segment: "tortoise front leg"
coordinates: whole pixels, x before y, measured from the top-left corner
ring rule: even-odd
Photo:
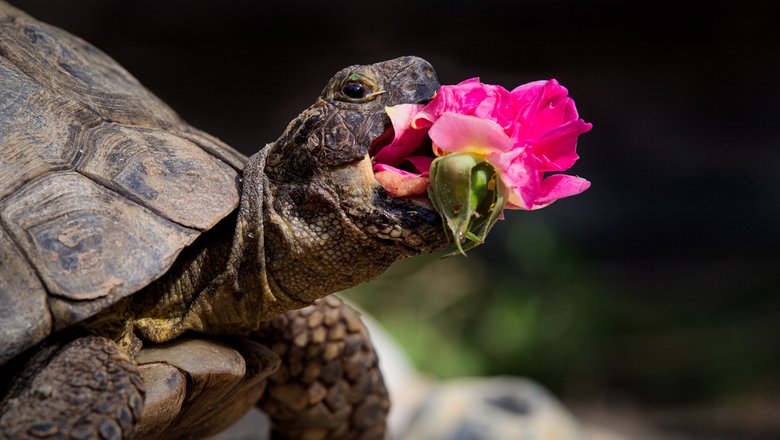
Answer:
[[[42,346],[27,362],[11,384],[7,395],[0,404],[0,439],[32,439],[39,438],[85,440],[201,438],[223,430],[255,404],[265,387],[265,378],[279,366],[279,359],[274,353],[254,342],[240,338],[211,339],[183,337],[165,344],[150,344],[142,349],[136,359],[138,365],[112,340],[96,336],[87,336]]]
[[[0,404],[0,438],[7,439],[49,438],[54,439],[85,439],[100,438],[108,440],[131,438],[142,415],[144,390],[137,366],[117,344],[106,338],[94,336],[85,336],[76,339],[45,345],[34,354],[11,384],[7,395]]]
[[[329,296],[308,307],[283,314],[265,323],[254,335],[254,339],[271,348],[282,360],[282,365],[269,379],[266,391],[257,405],[272,418],[274,438],[304,439],[385,439],[386,420],[390,405],[388,395],[378,364],[378,360],[366,330],[357,313],[336,297]]]
[[[150,344],[143,348],[136,358],[147,390],[144,415],[138,427],[136,440],[167,440],[183,438],[203,438],[221,431],[238,419],[256,403],[265,388],[266,378],[279,366],[279,359],[274,353],[254,342],[241,338],[214,338],[185,336],[163,344]]]

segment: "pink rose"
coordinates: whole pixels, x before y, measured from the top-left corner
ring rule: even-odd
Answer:
[[[560,173],[570,168],[577,161],[576,145],[577,137],[591,129],[592,125],[579,118],[574,101],[569,97],[566,89],[555,80],[533,82],[518,87],[510,92],[500,86],[483,84],[476,77],[452,86],[442,86],[432,101],[425,106],[408,104],[386,108],[394,129],[393,140],[385,146],[378,146],[373,153],[374,168],[378,182],[393,181],[398,188],[398,182],[408,179],[417,179],[415,185],[407,185],[409,192],[389,192],[396,196],[413,196],[422,194],[432,159],[429,148],[437,157],[453,153],[466,153],[485,158],[494,167],[506,192],[506,209],[537,209],[548,205],[558,199],[582,193],[591,183],[579,177]],[[428,138],[433,142],[430,146],[425,143]],[[550,171],[560,174],[544,175]]]

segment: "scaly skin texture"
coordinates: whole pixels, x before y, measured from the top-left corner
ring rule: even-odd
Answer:
[[[103,338],[91,336],[68,341],[53,341],[41,348],[22,370],[5,398],[0,404],[0,439],[55,438],[80,439],[96,438],[111,439],[131,438],[143,410],[143,388],[137,365],[116,344]]]
[[[347,440],[351,439],[380,440],[386,437],[386,419],[389,409],[388,393],[378,366],[378,359],[365,329],[357,313],[333,295],[317,301],[311,306],[284,314],[263,323],[260,329],[252,334],[252,338],[270,347],[282,360],[282,366],[271,376],[264,395],[257,405],[273,419],[274,439],[320,439]]]
[[[334,76],[316,102],[291,123],[279,139],[251,157],[244,171],[240,206],[237,215],[229,217],[184,252],[172,269],[162,278],[93,322],[92,327],[102,334],[112,333],[122,346],[134,354],[141,346],[140,338],[156,342],[167,341],[188,330],[215,333],[241,334],[258,328],[260,323],[289,310],[303,307],[324,296],[367,281],[381,274],[394,260],[443,247],[447,243],[437,214],[427,207],[389,197],[374,178],[368,154],[371,144],[390,124],[384,107],[404,103],[418,103],[428,101],[439,86],[430,64],[413,56],[370,65],[348,67]],[[345,88],[358,82],[367,94],[358,100],[345,95]]]

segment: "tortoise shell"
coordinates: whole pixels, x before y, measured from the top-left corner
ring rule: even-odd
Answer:
[[[0,343],[0,364],[45,338],[51,331],[73,325],[151,283],[167,271],[182,249],[236,208],[239,201],[239,178],[246,158],[223,142],[190,126],[107,55],[81,39],[39,21],[0,1]]]

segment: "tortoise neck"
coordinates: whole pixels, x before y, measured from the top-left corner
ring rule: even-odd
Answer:
[[[163,277],[132,297],[131,313],[133,322],[132,326],[144,339],[155,342],[163,342],[171,339],[188,330],[209,331],[204,325],[213,321],[208,315],[209,309],[206,305],[213,302],[208,299],[217,292],[216,287],[229,265],[234,233],[237,223],[237,213],[233,213],[210,230],[201,235],[192,245],[182,251],[175,263]]]
[[[245,168],[240,205],[238,211],[204,234],[191,246],[185,250],[170,271],[161,279],[148,288],[147,294],[136,295],[134,327],[144,338],[156,342],[169,340],[189,329],[208,333],[239,333],[256,329],[262,322],[288,310],[302,307],[307,304],[287,296],[276,289],[266,270],[264,222],[264,196],[268,190],[268,181],[262,172],[267,148],[250,158]]]
[[[236,222],[230,255],[224,271],[214,283],[224,290],[222,300],[231,303],[239,308],[236,313],[240,316],[240,323],[249,323],[253,330],[263,321],[270,319],[282,313],[309,305],[296,297],[287,295],[275,282],[267,264],[268,253],[267,238],[269,231],[267,225],[269,213],[273,211],[273,199],[268,178],[264,173],[265,161],[270,147],[266,147],[251,157],[246,165],[243,180],[241,201]]]

